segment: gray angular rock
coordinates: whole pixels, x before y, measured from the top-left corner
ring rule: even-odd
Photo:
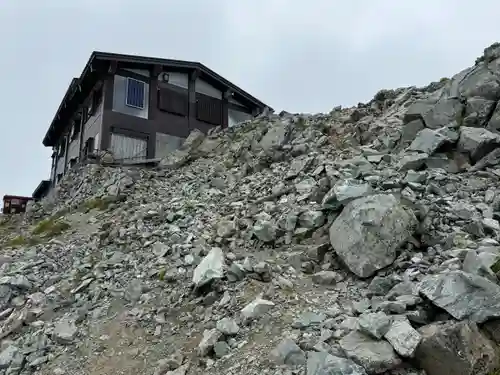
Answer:
[[[414,354],[421,340],[421,336],[411,325],[406,317],[398,317],[393,319],[389,329],[384,336],[398,354],[403,357],[413,357]]]
[[[500,253],[497,249],[489,251],[488,250],[484,251],[472,250],[467,251],[463,264],[462,268],[464,272],[473,274],[487,278],[493,282],[497,282],[497,278],[495,274],[491,269],[495,262],[500,259]]]
[[[26,276],[22,275],[17,275],[15,276],[5,276],[1,278],[0,279],[0,285],[7,285],[13,288],[21,289],[24,290],[28,290],[32,288],[32,283],[28,280]]]
[[[308,352],[307,359],[307,375],[368,375],[364,369],[364,368],[349,359],[338,357],[325,352]]]
[[[220,221],[217,225],[217,235],[223,238],[228,238],[235,234],[237,229],[236,227],[236,223],[234,221],[226,220],[222,220],[224,221]]]
[[[352,272],[358,276],[364,278],[371,276],[377,271],[393,263],[396,256],[396,250],[412,235],[417,223],[417,219],[411,210],[403,206],[393,195],[378,194],[372,196],[360,198],[349,203],[333,223],[330,229],[330,241],[335,251]]]
[[[374,313],[367,313],[360,315],[358,322],[360,331],[377,339],[381,339],[387,332],[391,326],[392,318],[383,312],[376,312]]]
[[[485,127],[494,107],[497,103],[495,101],[486,99],[479,97],[469,97],[466,104],[465,111],[465,116],[462,123],[462,126],[475,127]]]
[[[260,145],[264,150],[268,151],[277,148],[279,148],[286,144],[289,138],[289,130],[290,126],[285,123],[276,123],[271,126],[261,140]]]
[[[322,201],[322,207],[326,209],[330,209],[335,210],[339,209],[346,204],[351,201],[358,198],[368,195],[373,192],[370,184],[362,183],[353,179],[348,179],[337,182],[329,192],[325,196]]]
[[[219,279],[223,277],[224,255],[222,249],[214,247],[203,259],[200,263],[195,269],[193,275],[192,281],[194,285],[198,288],[214,280],[215,279]]]
[[[368,291],[370,295],[381,296],[385,296],[395,285],[399,283],[397,279],[393,277],[387,277],[375,276],[370,283],[368,287]]]
[[[253,232],[258,239],[264,242],[271,242],[275,240],[276,236],[276,226],[271,221],[263,220],[258,220],[253,227]]]
[[[414,120],[409,122],[405,124],[404,128],[402,130],[401,138],[400,142],[402,146],[404,146],[412,142],[420,131],[425,128],[425,124],[423,123],[422,119],[416,119]]]
[[[218,321],[216,325],[217,329],[223,334],[227,336],[235,335],[239,333],[240,328],[235,320],[225,317]]]
[[[292,323],[292,327],[301,329],[313,326],[317,327],[321,325],[321,324],[326,318],[325,314],[310,312],[306,312],[302,314]]]
[[[455,143],[458,139],[458,134],[453,130],[449,128],[444,127],[439,129],[433,130],[428,128],[421,130],[411,144],[408,149],[412,151],[416,151],[426,153],[430,155],[434,154],[439,148],[445,144],[450,143]]]
[[[491,339],[493,341],[497,344],[500,344],[500,319],[493,319],[495,320],[491,320],[484,323],[481,328]]]
[[[203,336],[198,346],[197,350],[199,355],[201,356],[205,356],[209,354],[214,348],[214,347],[221,337],[222,333],[218,331],[218,330],[214,328],[215,329],[206,330],[203,332]]]
[[[397,168],[400,172],[404,172],[410,170],[418,170],[424,166],[427,159],[428,159],[429,155],[425,153],[410,153],[403,156],[398,163]]]
[[[422,336],[422,340],[415,353],[415,357],[420,367],[424,369],[428,375],[487,375],[497,367],[499,358],[495,350],[494,344],[481,333],[475,323],[449,321],[451,322],[436,323],[423,327],[419,330]]]
[[[426,276],[419,285],[419,292],[437,306],[445,310],[456,319],[461,320],[467,319],[477,323],[481,323],[494,318],[500,318],[500,286],[482,277],[457,270],[439,274]]]
[[[500,103],[497,103],[495,108],[492,113],[491,117],[488,122],[486,126],[487,129],[493,132],[497,132],[497,134],[500,130]]]
[[[241,315],[243,319],[248,320],[255,319],[261,316],[273,308],[276,305],[272,302],[258,297],[257,298],[244,307],[241,311]]]
[[[344,278],[344,276],[337,272],[333,271],[319,271],[312,276],[312,281],[317,284],[322,285],[334,285],[338,282],[342,281]]]
[[[468,154],[473,162],[476,162],[500,146],[500,135],[493,133],[486,129],[470,127],[460,127],[460,137],[457,144],[457,151]]]
[[[443,96],[429,111],[422,116],[426,127],[433,129],[436,129],[447,126],[455,122],[464,109],[464,105],[462,103],[458,98],[450,97]]]
[[[325,216],[322,211],[317,211],[309,210],[300,214],[298,218],[298,225],[303,228],[313,229],[316,228],[321,227],[325,222]]]
[[[18,352],[19,352],[19,348],[13,345],[9,345],[3,349],[0,353],[0,369],[4,369],[8,368]]]
[[[216,342],[213,348],[216,358],[221,358],[230,353],[230,348],[227,342],[223,341],[219,341],[217,342]]]
[[[281,365],[282,364],[293,366],[304,365],[306,362],[306,356],[303,350],[291,339],[285,339],[271,352],[271,356],[276,363]]]
[[[309,167],[314,160],[314,158],[305,155],[301,155],[293,160],[290,166],[290,168],[285,178],[286,179],[291,179],[297,177],[301,172]]]
[[[437,102],[437,98],[432,98],[432,97],[416,101],[410,105],[405,113],[403,120],[405,124],[415,121],[422,120],[423,116],[431,110]]]
[[[460,81],[458,87],[460,96],[468,98],[473,97],[480,97],[486,99],[495,101],[499,99],[500,87],[500,83],[497,76],[489,69],[487,64],[481,63],[468,70],[463,80]]]
[[[71,344],[76,337],[78,330],[76,326],[74,321],[68,318],[64,318],[56,323],[52,336],[53,340],[62,345],[67,345]]]
[[[340,345],[346,356],[362,366],[369,374],[379,374],[398,367],[402,362],[388,342],[380,340],[373,339],[357,331],[353,331],[340,340]]]

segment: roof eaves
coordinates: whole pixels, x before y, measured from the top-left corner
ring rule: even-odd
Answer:
[[[32,197],[36,196],[39,191],[43,189],[49,185],[50,185],[50,180],[42,180],[35,189],[32,194]]]
[[[94,51],[89,58],[82,72],[79,77],[74,77],[71,82],[57,110],[43,140],[43,145],[47,147],[49,142],[50,134],[53,129],[54,124],[64,105],[69,98],[69,93],[74,94],[73,88],[78,84],[87,73],[92,63],[96,56],[99,52]]]
[[[195,68],[200,70],[204,73],[228,87],[232,89],[258,106],[263,107],[268,107],[267,105],[239,87],[218,74],[203,64],[199,62],[180,60],[158,58],[141,56],[127,55],[95,51],[94,54],[97,59],[108,60],[114,60],[124,62],[129,62],[141,64],[155,64],[172,67],[191,68]]]
[[[151,57],[140,56],[119,54],[103,52],[94,52],[97,59],[104,60],[112,60],[116,61],[143,64],[155,64],[174,67],[180,67],[191,68],[195,67],[199,63],[188,61],[180,60],[166,59]]]
[[[267,107],[272,110],[272,108],[267,105],[239,87],[218,74],[203,64],[197,63],[200,70],[201,70],[206,74],[217,80],[226,86],[232,89],[258,106],[263,108]]]
[[[72,95],[74,94],[74,90],[79,80],[78,78],[73,78],[66,91],[56,112],[48,129],[44,138],[43,143],[46,147],[50,137],[50,133],[53,129],[53,125],[59,115],[60,112],[63,108],[67,100],[69,100]]]

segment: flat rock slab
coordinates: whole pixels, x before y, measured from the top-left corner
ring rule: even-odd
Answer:
[[[424,278],[419,285],[419,292],[428,299],[435,305],[445,310],[457,320],[463,320],[467,319],[477,323],[482,323],[487,320],[500,317],[500,286],[480,276],[466,273],[462,271],[453,271],[436,275],[431,275]]]

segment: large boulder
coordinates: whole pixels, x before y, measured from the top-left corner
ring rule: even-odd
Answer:
[[[412,210],[404,206],[391,194],[377,194],[371,196],[359,198],[347,204],[330,228],[330,241],[335,251],[350,270],[358,276],[364,278],[372,276],[376,271],[386,267],[394,262],[396,255],[396,251],[411,235],[417,226],[417,220]]]
[[[428,375],[487,375],[498,366],[498,357],[493,343],[481,333],[476,324],[471,322],[456,322],[450,321],[442,323],[436,323],[422,327],[420,330],[422,337],[422,341],[417,349],[415,357],[420,367],[424,369]]]
[[[442,127],[448,126],[454,123],[462,112],[463,112],[464,106],[461,101],[457,98],[453,97],[449,97],[443,96],[434,106],[433,108],[422,116],[424,122],[426,126],[431,129],[438,129]]]
[[[496,102],[492,100],[485,99],[480,97],[473,97],[467,99],[465,111],[465,116],[462,123],[462,126],[475,127],[484,127],[496,104]]]
[[[472,161],[478,161],[492,151],[500,146],[500,137],[499,135],[482,128],[468,127],[460,127],[460,137],[458,141],[457,148],[458,151],[469,155]]]
[[[447,143],[455,143],[458,139],[458,134],[453,130],[449,128],[445,127],[435,130],[426,128],[420,131],[409,147],[409,150],[422,152],[431,155],[436,152],[439,148]]]
[[[487,129],[494,132],[499,132],[500,130],[500,102],[497,102],[495,109],[494,109],[490,118],[486,126]]]
[[[445,310],[456,319],[460,320],[467,319],[477,323],[481,323],[493,318],[500,318],[500,286],[483,277],[459,271],[450,271],[450,272],[434,275],[429,275],[422,280],[419,286],[419,292],[437,306]]]

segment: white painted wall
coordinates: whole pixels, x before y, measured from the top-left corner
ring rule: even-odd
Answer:
[[[171,152],[179,148],[182,144],[184,140],[183,138],[175,136],[157,132],[156,135],[155,158],[162,158]]]
[[[100,104],[93,115],[89,117],[84,125],[84,130],[83,139],[84,144],[92,136],[95,140],[97,135],[101,132],[102,125],[103,103],[102,99]],[[97,142],[94,142],[97,147]]]
[[[166,72],[169,76],[169,78],[168,83],[185,89],[188,89],[189,81],[189,76],[187,73],[171,72],[166,71]]]
[[[144,108],[142,109],[126,106],[127,78],[119,75],[114,75],[113,98],[113,102],[112,111],[118,112],[129,115],[143,118],[148,119],[149,103],[149,84],[145,82],[145,93]]]
[[[208,83],[204,81],[199,78],[198,77],[195,83],[195,89],[197,93],[199,93],[219,99],[222,99],[222,91],[219,90],[214,87]]]
[[[228,111],[228,127],[230,127],[234,126],[239,123],[252,119],[253,117],[252,115],[244,112],[239,111],[229,108]]]

